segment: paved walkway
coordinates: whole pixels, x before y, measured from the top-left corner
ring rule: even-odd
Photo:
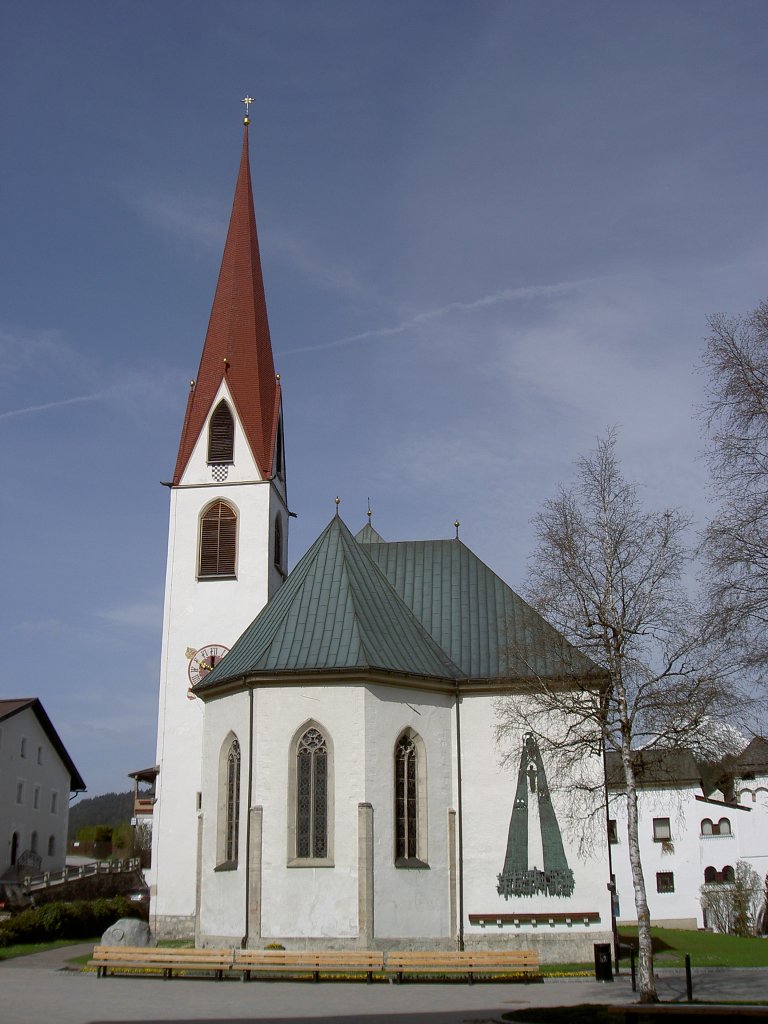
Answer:
[[[91,951],[91,944],[60,949],[0,963],[0,1018],[4,1024],[119,1024],[162,1022],[220,1024],[237,1021],[257,1021],[261,1024],[461,1024],[487,1024],[498,1021],[503,1012],[533,1006],[560,1006],[584,1003],[625,1004],[636,1001],[626,974],[605,985],[590,979],[550,979],[541,984],[405,984],[401,985],[349,983],[251,982],[184,979],[165,981],[159,978],[98,978],[66,968],[68,959]],[[698,999],[768,999],[768,968],[764,969],[694,970],[694,996]],[[664,970],[659,975],[659,993],[664,1000],[684,1000],[684,972]]]

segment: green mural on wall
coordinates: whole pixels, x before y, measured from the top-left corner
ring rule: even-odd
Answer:
[[[510,821],[506,854],[503,870],[498,876],[497,892],[507,899],[511,896],[533,896],[537,894],[564,897],[571,896],[574,890],[574,875],[567,863],[560,830],[552,804],[544,767],[536,739],[531,733],[524,736],[515,799]],[[529,823],[537,818],[540,829],[542,864],[530,864],[531,848],[540,851],[535,835],[529,842]]]

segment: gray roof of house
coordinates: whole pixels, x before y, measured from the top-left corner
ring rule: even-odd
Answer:
[[[637,784],[643,786],[681,784],[699,784],[702,780],[702,771],[693,752],[687,748],[647,748],[633,751],[633,763]],[[624,788],[625,782],[621,756],[618,752],[610,751],[606,753],[606,778],[609,786],[616,788]]]
[[[219,684],[248,676],[363,670],[373,670],[445,681],[525,679],[535,677],[603,677],[595,665],[567,643],[565,639],[458,540],[385,543],[369,523],[354,538],[339,516],[335,516],[290,574],[279,591],[237,641],[230,652],[194,690],[202,695],[216,689]]]
[[[0,699],[0,721],[6,720],[26,709],[30,709],[36,716],[51,745],[58,755],[70,776],[70,792],[82,792],[86,790],[86,784],[78,771],[51,721],[38,698]]]

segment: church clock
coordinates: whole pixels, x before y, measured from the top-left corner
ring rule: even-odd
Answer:
[[[223,658],[230,649],[222,645],[212,644],[201,648],[193,653],[189,661],[188,672],[189,679],[192,686],[202,681],[207,675]]]

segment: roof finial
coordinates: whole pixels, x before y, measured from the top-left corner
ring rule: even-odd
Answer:
[[[254,102],[253,98],[248,95],[241,100],[246,105],[246,114],[243,120],[243,124],[247,127],[250,123],[249,110],[250,104]]]
[[[367,513],[369,524],[371,523],[372,511],[371,506],[370,497],[368,497],[367,502],[368,502]]]
[[[459,520],[457,518],[454,522],[455,532],[456,530],[455,539],[458,540],[459,538],[459,529],[461,524]]]
[[[336,496],[335,500],[336,510],[336,516],[340,515],[339,514],[340,497]]]

